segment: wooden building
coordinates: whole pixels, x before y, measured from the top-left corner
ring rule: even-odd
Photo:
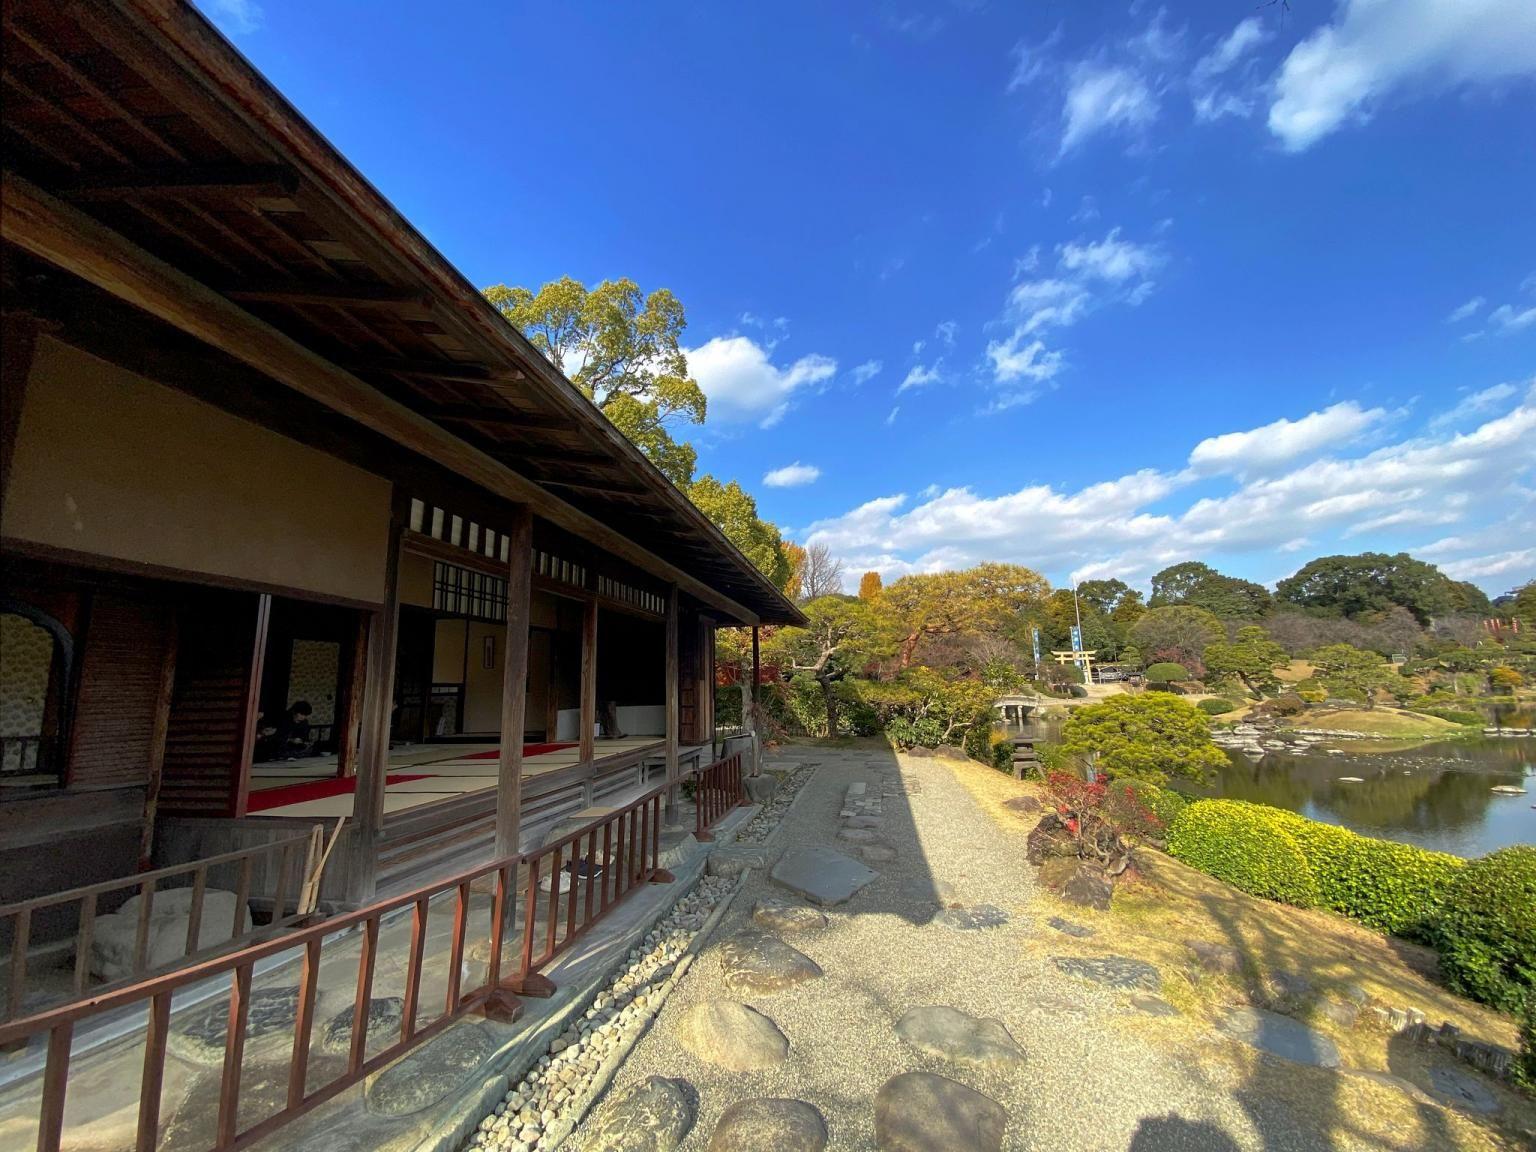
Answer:
[[[800,613],[201,16],[180,0],[8,0],[3,20],[3,387],[0,402],[0,904],[263,842],[347,816],[322,895],[338,903],[363,904],[442,868],[513,851],[555,820],[620,798],[713,743],[713,629],[801,621]],[[292,727],[287,714],[303,699],[308,727]]]

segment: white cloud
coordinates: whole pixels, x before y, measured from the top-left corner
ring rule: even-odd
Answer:
[[[1502,383],[1467,395],[1452,408],[1434,417],[1430,422],[1430,429],[1448,428],[1474,418],[1482,418],[1518,394],[1520,390],[1514,384]]]
[[[889,426],[893,425],[900,410],[899,405],[892,408],[885,420],[885,424]]]
[[[1190,76],[1190,92],[1197,120],[1208,122],[1228,115],[1247,116],[1253,111],[1257,86],[1254,76],[1255,61],[1250,54],[1269,38],[1269,32],[1261,18],[1250,16],[1242,21],[1208,53],[1196,62]]]
[[[1200,475],[1245,474],[1271,471],[1322,451],[1351,443],[1365,431],[1385,417],[1386,411],[1380,408],[1364,410],[1355,401],[1345,401],[1294,420],[1283,418],[1253,430],[1229,433],[1200,441],[1189,456],[1189,466]]]
[[[1162,257],[1155,247],[1119,240],[1120,228],[1115,228],[1108,233],[1104,240],[1092,243],[1068,243],[1059,248],[1061,268],[1088,277],[1118,284],[1134,276],[1145,275],[1161,263]]]
[[[1062,115],[1062,136],[1059,152],[1064,155],[1094,135],[1107,131],[1140,131],[1155,121],[1158,111],[1158,99],[1144,78],[1132,68],[1083,61],[1071,68]]]
[[[1061,370],[1063,357],[1060,351],[1048,350],[1040,338],[1023,344],[1026,334],[1021,327],[1004,340],[994,340],[987,345],[986,355],[992,364],[995,381],[1001,384],[1012,384],[1020,380],[1043,381],[1049,380]]]
[[[1459,323],[1472,317],[1485,305],[1486,301],[1483,296],[1475,296],[1452,311],[1446,318],[1446,322],[1452,324]]]
[[[1321,27],[1292,49],[1275,78],[1268,128],[1289,151],[1302,151],[1348,123],[1366,120],[1382,101],[1474,86],[1488,86],[1536,74],[1536,5],[1527,0],[1342,0],[1332,22]]]
[[[223,31],[231,35],[241,35],[253,33],[261,28],[264,22],[264,10],[253,0],[199,0],[199,5],[210,19]]]
[[[1517,308],[1508,304],[1503,304],[1490,313],[1488,319],[1490,325],[1504,332],[1512,332],[1525,329],[1536,323],[1536,306],[1525,308]]]
[[[941,362],[935,362],[932,366],[914,365],[909,371],[897,390],[897,395],[914,388],[919,388],[941,380]]]
[[[935,331],[935,336],[947,346],[953,346],[959,323],[953,320],[947,320],[938,324]]]
[[[805,355],[783,369],[772,362],[771,351],[748,337],[737,335],[712,339],[701,347],[686,351],[689,368],[707,396],[710,420],[725,422],[756,422],[762,427],[770,427],[782,419],[797,391],[830,380],[838,370],[836,360],[820,354]]]
[[[1343,428],[1367,414],[1359,406],[1334,429],[1334,440],[1306,417],[1278,423],[1297,451],[1289,467],[1253,477],[1230,470],[1203,476],[1193,468],[1171,473],[1145,469],[1072,491],[1041,483],[991,497],[965,487],[910,500],[904,493],[886,496],[808,526],[806,542],[824,543],[855,572],[875,568],[888,576],[958,567],[988,559],[1027,563],[1058,579],[1068,572],[1094,572],[1139,581],[1170,562],[1193,558],[1250,556],[1264,579],[1284,574],[1273,558],[1302,550],[1404,549],[1442,563],[1455,576],[1507,584],[1536,567],[1527,529],[1536,506],[1536,393],[1533,386],[1520,405],[1464,434],[1451,432],[1399,441],[1356,455],[1311,456],[1319,444],[1337,449],[1350,442]],[[1475,529],[1427,543],[1413,535],[1427,526],[1454,524]],[[1266,447],[1243,437],[1274,436],[1267,428],[1207,440]],[[1514,510],[1507,521],[1478,528],[1478,518],[1493,509]],[[1210,492],[1225,477],[1226,491]]]
[[[781,488],[802,486],[813,483],[821,476],[821,470],[817,467],[796,461],[791,464],[771,470],[764,474],[762,482],[766,487]]]
[[[861,386],[880,373],[883,368],[883,363],[879,360],[871,359],[860,364],[853,368],[850,374],[855,386]]]

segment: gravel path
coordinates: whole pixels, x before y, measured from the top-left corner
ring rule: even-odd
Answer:
[[[937,1072],[985,1093],[1008,1110],[1005,1148],[1218,1152],[1241,1148],[1280,1152],[1353,1146],[1334,1142],[1300,1110],[1260,1096],[1253,1077],[1227,1075],[1190,1056],[1190,1045],[1162,1043],[1164,1029],[1178,1033],[1184,1024],[1160,1022],[1132,1005],[1132,995],[1064,975],[1051,957],[1111,954],[1112,940],[1072,940],[1044,924],[1021,832],[998,827],[941,760],[898,757],[873,748],[791,750],[822,762],[772,846],[774,854],[830,845],[857,859],[862,846],[838,838],[847,787],[859,781],[883,796],[879,836],[896,858],[870,864],[880,875],[848,902],[830,910],[826,928],[782,935],[821,966],[825,977],[769,994],[733,995],[722,982],[720,944],[751,925],[757,900],[790,896],[762,870],[753,872],[705,949],[615,1079],[615,1091],[652,1074],[684,1080],[696,1096],[698,1117],[682,1148],[702,1151],[726,1107],[752,1097],[793,1097],[812,1103],[826,1119],[832,1149],[875,1149],[874,1096],[888,1078],[908,1070]],[[716,999],[743,1000],[772,1020],[789,1040],[789,1058],[768,1070],[729,1071],[693,1056],[678,1040],[678,1023],[693,1005]],[[1002,1021],[1027,1055],[1022,1065],[977,1070],[920,1053],[897,1038],[892,1026],[909,1008],[940,1004]],[[995,905],[1010,917],[1001,927],[961,932],[936,919],[942,904]]]

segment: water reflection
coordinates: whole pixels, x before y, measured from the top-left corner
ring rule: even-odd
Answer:
[[[1311,753],[1270,752],[1256,761],[1234,752],[1210,788],[1188,791],[1251,801],[1287,809],[1363,833],[1472,858],[1511,844],[1536,842],[1536,739],[1470,738],[1406,748],[1378,741],[1328,744]],[[1007,731],[1045,742],[1059,739],[1060,720],[1008,726]],[[1525,796],[1502,796],[1490,790],[1498,784],[1527,787]],[[1340,748],[1343,754],[1328,754],[1326,747]],[[1359,782],[1342,781],[1341,777],[1360,777]]]

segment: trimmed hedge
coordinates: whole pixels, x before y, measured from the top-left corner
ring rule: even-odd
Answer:
[[[1455,990],[1506,1011],[1519,1011],[1529,997],[1536,996],[1536,846],[1523,845],[1502,849],[1467,864],[1450,885],[1434,933],[1447,983]]]
[[[1319,900],[1318,886],[1302,850],[1275,808],[1239,800],[1204,800],[1188,805],[1174,820],[1168,831],[1168,851],[1176,858],[1247,893],[1304,907],[1315,906]]]
[[[1449,886],[1466,864],[1461,858],[1397,842],[1362,836],[1347,829],[1311,820],[1281,809],[1282,819],[1302,850],[1315,876],[1322,905],[1385,933],[1428,941]]]
[[[1234,711],[1237,705],[1229,701],[1217,698],[1211,698],[1197,702],[1197,707],[1210,716],[1218,716]]]
[[[1292,877],[1287,848],[1280,869],[1286,887],[1306,893],[1307,904],[1325,907],[1382,932],[1428,941],[1437,938],[1435,920],[1446,903],[1452,884],[1467,865],[1460,858],[1396,842],[1361,836],[1347,829],[1314,821],[1287,810],[1237,801],[1203,800],[1189,806],[1174,822],[1168,838],[1171,854],[1252,894],[1297,903],[1294,899],[1265,892],[1206,866],[1206,860],[1245,878],[1259,870],[1262,860],[1238,868],[1229,858],[1237,854],[1269,852],[1277,835],[1300,855],[1306,876],[1303,881]],[[1200,810],[1215,805],[1236,807],[1196,838],[1184,827],[1190,820],[1211,821]],[[1206,842],[1209,836],[1231,835],[1233,842],[1213,847]],[[1260,887],[1275,885],[1261,874]],[[1249,831],[1257,825],[1264,828],[1262,835]]]

